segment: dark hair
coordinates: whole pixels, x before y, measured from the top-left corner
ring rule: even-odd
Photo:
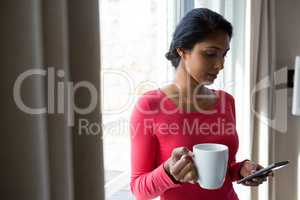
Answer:
[[[176,69],[180,61],[180,57],[177,52],[176,48],[182,48],[187,50],[191,50],[197,42],[203,41],[209,34],[214,33],[219,31],[223,31],[228,34],[231,39],[232,35],[232,24],[225,19],[219,14],[206,8],[197,8],[190,11],[184,16],[176,27],[175,31],[173,34],[173,38],[170,45],[169,51],[165,55],[166,58],[171,61],[172,64]]]

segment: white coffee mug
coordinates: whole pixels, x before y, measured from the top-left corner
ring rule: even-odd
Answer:
[[[197,144],[193,146],[194,159],[193,159],[197,169],[198,175],[198,179],[197,181],[201,187],[207,189],[212,189],[210,190],[221,188],[224,182],[226,175],[227,171],[228,159],[228,148],[226,145],[214,143],[203,143],[201,144]]]

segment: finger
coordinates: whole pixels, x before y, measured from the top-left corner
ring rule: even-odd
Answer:
[[[189,161],[181,170],[177,175],[177,178],[180,180],[184,178],[187,173],[193,169],[193,166],[191,162]]]
[[[188,154],[189,150],[188,148],[184,147],[177,147],[179,148],[175,148],[172,153],[172,157],[175,158],[176,161],[181,159],[182,155],[187,154]]]
[[[272,170],[269,174],[268,172],[268,177],[274,177],[274,172]]]
[[[256,185],[254,184],[259,185],[266,181],[268,179],[265,177],[258,177],[254,178],[249,181],[248,182],[249,185],[250,183]]]
[[[178,147],[180,148],[176,148],[172,153],[172,160],[174,164],[179,160],[183,157],[182,156],[186,155],[189,160],[193,161],[194,153],[187,148],[185,147]]]
[[[251,170],[250,170],[252,174],[255,173],[258,169],[258,165],[254,163],[251,165]]]
[[[170,168],[170,172],[173,176],[177,176],[187,163],[190,162],[186,155],[183,155],[180,160],[179,160]]]
[[[195,184],[199,183],[195,180],[190,180],[192,181],[188,181],[188,183]]]
[[[250,164],[249,169],[250,167],[250,172],[252,170],[256,170],[257,168],[257,164],[255,162],[251,161]]]
[[[246,181],[241,183],[243,184],[242,185],[248,186],[252,186],[250,184],[250,181]]]
[[[254,178],[250,180],[254,183],[256,183],[260,184],[264,182],[265,178],[259,177],[261,178]]]
[[[263,178],[268,178],[268,177],[272,178],[274,175],[274,173],[272,172],[270,173],[268,173],[260,177]]]
[[[256,170],[259,170],[264,168],[264,167],[258,164],[256,164]]]
[[[252,174],[259,170],[263,169],[263,166],[262,166],[258,164],[252,163],[250,168],[251,168],[250,174]]]
[[[259,179],[257,183],[260,184],[261,184],[267,180],[263,178],[262,178],[260,179]]]
[[[263,180],[262,178],[263,182],[267,181],[267,178],[263,178]]]
[[[262,180],[267,178],[267,176],[265,175],[257,177],[256,177],[250,180],[254,181],[257,181]]]
[[[254,178],[250,180],[253,182],[259,182],[260,179],[258,178]]]
[[[258,186],[259,184],[251,181],[248,181],[241,183],[246,186]]]
[[[185,176],[183,178],[184,181],[194,181],[192,182],[197,183],[198,178],[198,174],[196,166],[195,167],[194,163],[191,163],[191,168],[186,174],[185,172]],[[190,172],[191,177],[187,176]],[[189,178],[190,178],[190,180],[186,180]]]
[[[197,181],[198,177],[196,172],[194,171],[196,170],[192,170],[190,171],[186,174],[182,180],[182,182],[190,182],[197,183]]]
[[[188,152],[191,157],[194,157],[194,153],[191,151]]]
[[[245,164],[246,173],[249,173],[245,175],[248,175],[246,176],[253,174],[256,170],[257,166],[254,162],[250,161]]]
[[[259,179],[260,180],[263,182],[268,180],[266,179],[270,176],[266,175],[262,175],[264,176],[260,176]]]

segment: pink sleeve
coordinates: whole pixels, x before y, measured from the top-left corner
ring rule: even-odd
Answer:
[[[232,181],[236,181],[242,179],[240,178],[244,178],[240,175],[240,170],[244,162],[248,160],[249,159],[246,159],[240,162],[235,162],[235,161],[231,163],[230,162],[229,170],[229,174],[231,178]]]
[[[160,195],[166,190],[170,188],[181,186],[181,184],[173,182],[173,181],[166,172],[163,166],[163,163],[157,166],[156,161],[158,154],[159,147],[157,138],[152,129],[153,125],[153,117],[154,115],[149,107],[149,100],[143,95],[138,101],[136,105],[133,110],[130,121],[131,147],[131,170],[130,187],[132,192],[138,200],[142,200],[151,199],[156,197]]]
[[[236,162],[236,159],[234,155],[234,160],[230,163],[229,164],[229,174],[232,181],[236,181],[242,178],[242,176],[240,174],[240,170],[244,162],[248,160],[249,159],[246,159],[240,162]],[[234,123],[236,124],[236,118],[235,105],[235,101],[233,96],[232,95],[228,95],[230,96],[230,100],[231,108],[234,119]]]

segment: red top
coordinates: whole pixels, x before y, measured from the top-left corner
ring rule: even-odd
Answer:
[[[239,200],[233,188],[232,182],[241,178],[239,172],[242,162],[236,162],[235,156],[239,146],[238,137],[235,124],[235,106],[233,96],[221,90],[211,90],[218,95],[218,99],[214,113],[197,112],[188,112],[178,108],[174,102],[160,89],[149,91],[142,95],[135,106],[130,119],[131,143],[131,171],[130,186],[132,192],[138,200],[143,200],[152,199],[159,196],[161,200],[221,200]],[[220,143],[228,146],[229,152],[229,160],[227,174],[223,185],[220,189],[212,190],[203,189],[199,184],[183,183],[174,183],[163,168],[163,164],[171,155],[173,148],[184,146],[193,151],[192,146],[199,143]]]

